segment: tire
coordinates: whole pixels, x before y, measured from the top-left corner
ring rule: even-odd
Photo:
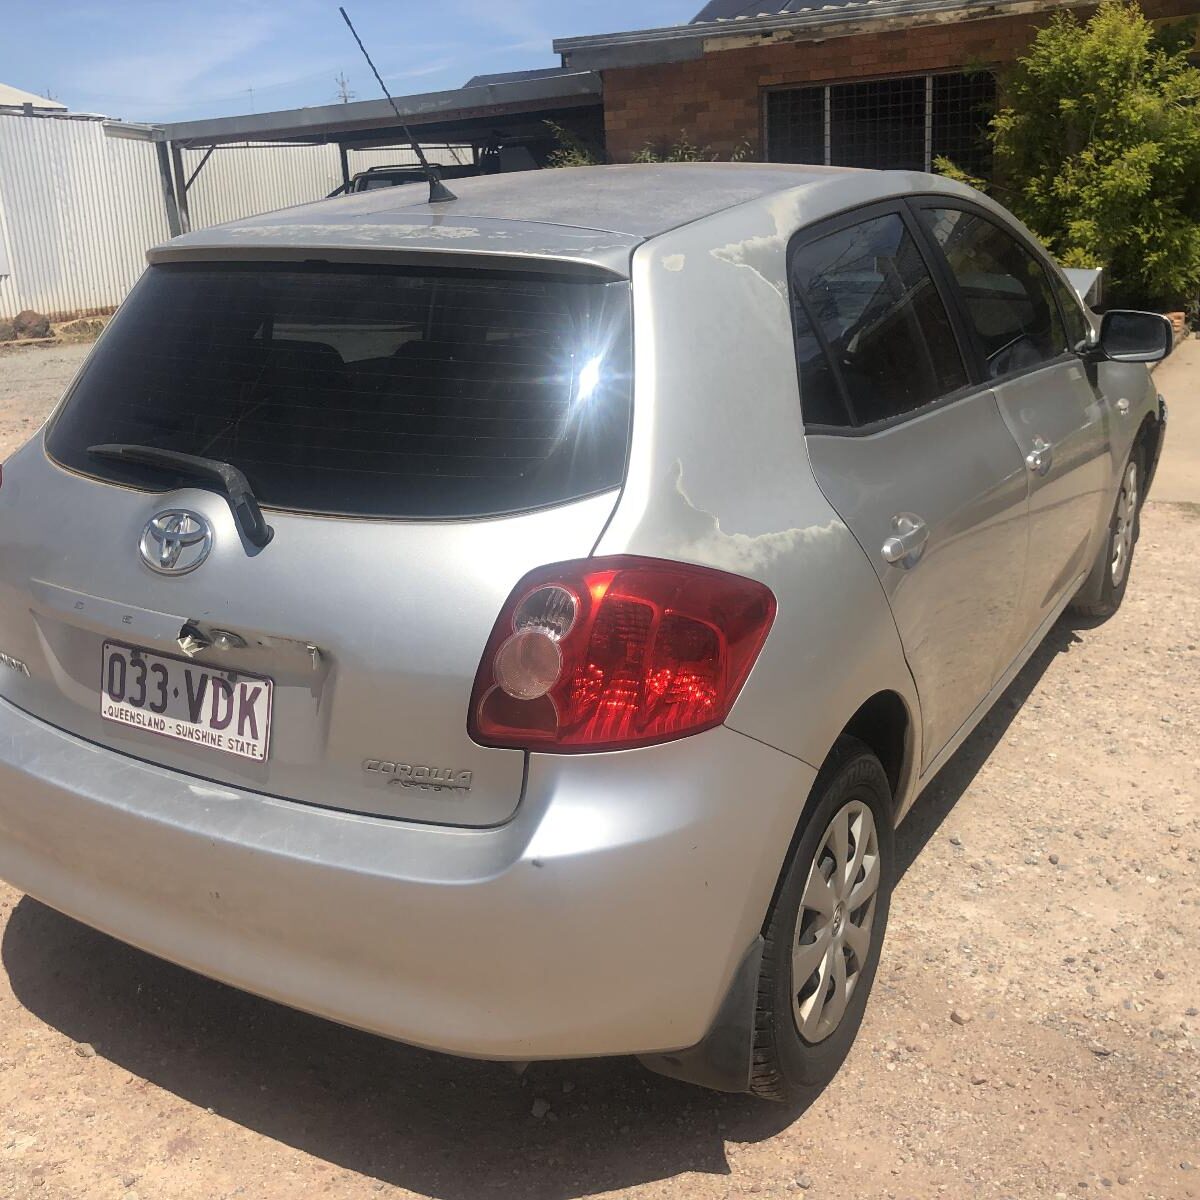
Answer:
[[[1072,612],[1090,618],[1106,619],[1114,614],[1122,603],[1131,573],[1135,546],[1140,534],[1140,516],[1144,487],[1144,455],[1140,447],[1135,448],[1123,470],[1107,536],[1086,582],[1070,606]]]
[[[881,763],[862,742],[849,737],[839,740],[815,782],[808,815],[768,918],[758,991],[751,1090],[762,1098],[786,1102],[799,1099],[805,1090],[821,1087],[835,1075],[855,1039],[875,975],[887,921],[894,867],[891,791]],[[854,872],[849,892],[835,886],[833,893],[814,879],[851,876],[858,846],[863,848],[862,866]],[[839,874],[834,849],[840,843],[835,828],[843,829],[846,869]],[[849,912],[839,896],[854,897],[857,889],[861,904]],[[798,970],[813,967],[803,980],[793,981],[793,949]],[[845,981],[846,1002],[840,1004],[837,980]],[[812,948],[801,955],[801,942]]]

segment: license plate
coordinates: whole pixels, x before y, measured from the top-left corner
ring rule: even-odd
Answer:
[[[186,742],[218,752],[265,762],[269,743],[273,685],[271,679],[215,669],[115,643],[103,643],[101,687],[101,715],[105,719]]]

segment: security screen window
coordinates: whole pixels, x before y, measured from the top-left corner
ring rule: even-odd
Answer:
[[[933,402],[967,384],[966,372],[945,308],[916,245],[899,214],[890,214],[837,231],[797,249],[792,260],[792,281],[806,315],[821,332],[843,386],[855,425],[891,419]],[[834,377],[810,368],[803,372],[805,420],[815,423],[827,419],[818,414],[837,413],[837,399],[830,393]],[[809,350],[808,332],[802,324],[798,344],[802,363]]]
[[[831,86],[829,90],[830,159],[831,165],[882,169],[923,169],[925,154],[925,128],[926,86],[924,76]]]
[[[811,87],[774,90],[766,93],[766,119],[770,159],[775,162],[821,164],[826,164],[825,87]]]
[[[937,159],[944,156],[972,175],[991,176],[992,156],[987,132],[996,104],[996,78],[989,70],[904,76],[769,90],[764,97],[767,152],[769,161],[931,171]]]
[[[89,456],[88,446],[128,442],[221,460],[243,470],[263,506],[333,514],[404,517],[461,517],[495,515],[558,503],[618,486],[624,475],[631,411],[629,285],[584,278],[462,270],[412,270],[330,266],[174,264],[151,267],[122,307],[48,435],[48,451],[65,466],[90,475],[159,490],[173,482],[169,472]]]

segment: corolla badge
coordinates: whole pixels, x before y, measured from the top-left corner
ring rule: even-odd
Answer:
[[[142,559],[153,571],[165,574],[183,574],[198,568],[209,555],[212,546],[213,534],[212,527],[206,518],[190,510],[172,509],[158,513],[147,523],[140,539],[139,548]]]
[[[0,664],[28,678],[30,674],[28,667],[24,662],[0,650]]]
[[[372,759],[363,761],[363,770],[375,777],[383,778],[388,785],[398,785],[406,789],[417,789],[422,791],[467,793],[472,789],[473,771],[448,768],[441,768]]]

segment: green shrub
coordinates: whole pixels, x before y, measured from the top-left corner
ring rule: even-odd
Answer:
[[[633,162],[642,164],[672,162],[696,162],[719,161],[719,155],[708,146],[698,146],[691,141],[686,131],[682,131],[676,140],[668,146],[658,146],[648,143],[633,155]],[[567,167],[599,165],[605,161],[597,152],[574,133],[553,121],[548,120],[543,123],[551,130],[558,147],[548,156],[547,167]],[[748,161],[752,156],[752,148],[748,141],[742,141],[735,146],[729,157],[730,162]]]
[[[1041,237],[1067,266],[1105,266],[1110,300],[1166,307],[1194,304],[1200,285],[1200,72],[1187,61],[1188,38],[1175,26],[1158,34],[1136,5],[1124,0],[1104,0],[1086,25],[1069,13],[1056,13],[1002,85],[1003,107],[991,123],[998,197]],[[938,165],[961,178],[950,163]]]
[[[547,120],[543,123],[553,132],[558,147],[548,156],[547,167],[556,168],[599,165],[602,161],[593,149],[582,138],[552,120]]]
[[[648,143],[633,155],[634,163],[655,163],[702,162],[719,161],[721,157],[708,146],[699,146],[692,143],[686,131],[682,131],[676,141],[667,147],[657,147]],[[735,146],[729,157],[730,162],[741,162],[749,160],[751,156],[751,148],[748,142],[742,141]]]

